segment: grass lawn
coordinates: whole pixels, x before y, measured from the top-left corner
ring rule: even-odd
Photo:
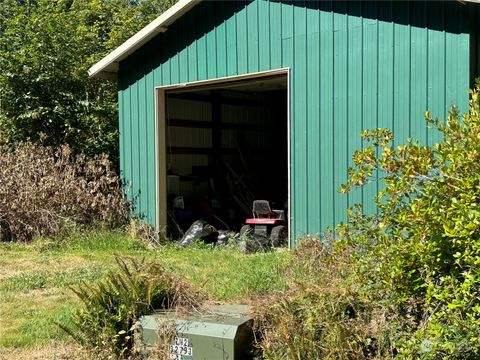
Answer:
[[[78,301],[68,287],[84,281],[91,282],[100,279],[108,271],[114,267],[114,255],[118,255],[139,258],[143,257],[161,259],[167,268],[189,280],[195,287],[206,293],[211,301],[247,303],[256,297],[274,291],[282,291],[287,287],[284,273],[289,257],[289,252],[274,252],[245,255],[237,249],[228,247],[218,248],[207,246],[194,246],[182,249],[172,245],[148,250],[141,242],[133,240],[120,232],[94,232],[73,235],[60,243],[49,240],[38,240],[28,244],[0,243],[0,359],[72,359],[78,357],[71,355],[77,350],[70,339],[63,333],[55,323],[68,324],[72,312],[78,305]]]

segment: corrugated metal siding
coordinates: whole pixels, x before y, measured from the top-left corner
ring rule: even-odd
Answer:
[[[121,142],[120,146],[122,174],[130,185],[129,197],[136,199],[136,211],[153,224],[155,219],[154,138],[154,86],[222,77],[285,67],[291,68],[291,168],[293,236],[314,234],[345,219],[345,207],[361,201],[368,211],[376,211],[370,199],[378,191],[378,185],[374,184],[345,196],[336,191],[345,182],[353,151],[362,147],[359,132],[364,128],[385,127],[393,129],[399,143],[411,136],[431,145],[439,136],[425,126],[422,113],[427,109],[440,118],[445,118],[449,106],[456,103],[463,111],[467,107],[469,79],[469,50],[468,7],[456,2],[414,1],[410,2],[272,1],[257,0],[252,2],[203,2],[170,27],[167,32],[159,36],[121,64],[119,98]]]

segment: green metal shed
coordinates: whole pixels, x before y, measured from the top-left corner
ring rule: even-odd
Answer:
[[[346,180],[353,152],[362,147],[360,133],[362,129],[384,127],[392,129],[399,143],[412,137],[430,145],[440,138],[424,123],[423,114],[426,110],[444,120],[451,105],[457,105],[463,112],[468,106],[468,89],[477,70],[477,4],[456,1],[284,1],[278,0],[230,1],[200,1],[182,0],[90,69],[90,76],[118,79],[121,175],[124,180],[128,197],[133,200],[136,213],[158,229],[167,223],[167,168],[172,157],[183,155],[191,169],[202,163],[200,142],[215,142],[215,127],[208,129],[206,123],[215,111],[214,89],[237,86],[243,90],[254,89],[249,98],[231,98],[222,105],[225,112],[231,102],[248,104],[231,110],[229,118],[246,114],[265,122],[255,127],[276,128],[275,119],[267,119],[275,106],[255,112],[248,105],[261,100],[261,86],[271,89],[279,85],[285,95],[286,146],[285,173],[288,178],[288,211],[291,245],[302,235],[315,234],[345,219],[347,208],[355,203],[363,204],[367,212],[376,211],[371,200],[378,190],[378,183],[344,196],[337,191]],[[167,100],[170,91],[177,99],[176,117],[183,114],[174,127],[168,127]],[[169,131],[177,133],[176,153],[168,145]],[[200,102],[207,95],[212,103],[206,110]],[[188,151],[181,141],[197,144]],[[242,128],[253,132],[254,126],[242,123]],[[268,137],[265,132],[257,136],[256,143]],[[231,124],[229,131],[239,128]]]

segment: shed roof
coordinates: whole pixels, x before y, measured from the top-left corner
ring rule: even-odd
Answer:
[[[116,79],[120,61],[125,59],[153,38],[159,33],[165,32],[170,25],[203,0],[179,0],[178,2],[130,38],[91,67],[88,71],[90,77],[95,77],[107,79]],[[456,0],[461,3],[469,2],[476,3],[480,3],[480,0]]]
[[[170,25],[196,5],[203,0],[180,0],[166,11],[110,53],[91,67],[88,71],[90,77],[95,77],[107,79],[115,79],[119,68],[119,62],[123,60],[133,53],[149,41],[159,33],[165,32]]]

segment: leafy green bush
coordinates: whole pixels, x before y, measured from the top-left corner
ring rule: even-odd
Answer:
[[[67,227],[73,224],[91,225],[98,224],[113,227],[125,223],[127,216],[127,209],[119,183],[119,179],[114,170],[112,164],[106,156],[99,156],[89,159],[82,155],[72,155],[69,147],[63,146],[58,149],[25,143],[12,146],[0,146],[0,240],[29,240],[35,236],[57,236]]]
[[[358,205],[349,211],[349,223],[337,226],[335,239],[324,245],[318,241],[301,246],[292,260],[289,292],[269,301],[261,313],[263,340],[260,345],[266,359],[358,359],[366,358],[437,359],[480,359],[480,89],[471,92],[470,110],[460,119],[456,108],[452,109],[445,123],[426,114],[426,121],[443,135],[442,141],[430,148],[411,140],[402,145],[394,146],[392,133],[386,129],[367,130],[362,136],[371,143],[353,156],[355,168],[350,170],[348,183],[341,190],[346,193],[356,186],[362,186],[378,175],[384,184],[376,200],[378,214],[366,215]]]
[[[182,280],[167,272],[159,262],[154,261],[136,260],[132,258],[123,259],[116,256],[117,270],[109,273],[103,280],[93,284],[84,283],[72,289],[82,302],[82,307],[74,313],[71,326],[59,325],[62,329],[72,336],[75,340],[99,358],[125,358],[131,355],[133,347],[133,336],[136,322],[140,316],[151,312],[155,309],[166,309],[179,306],[191,306],[196,304],[196,293]]]
[[[442,358],[457,359],[478,359],[480,355],[480,171],[480,95],[478,89],[472,91],[469,112],[460,119],[457,110],[453,108],[445,124],[426,113],[426,121],[443,134],[443,140],[432,147],[421,146],[418,142],[411,141],[395,148],[392,144],[394,139],[390,131],[383,129],[364,132],[363,137],[371,141],[371,145],[354,154],[355,169],[351,170],[351,177],[343,190],[348,191],[355,186],[363,186],[376,170],[380,174],[385,185],[376,200],[379,211],[377,216],[364,216],[358,208],[351,211],[350,224],[341,226],[340,231],[349,246],[355,249],[355,257],[366,286],[373,283],[376,292],[384,295],[393,311],[411,320],[411,327],[403,334],[396,334],[395,345],[401,357],[432,359]]]

